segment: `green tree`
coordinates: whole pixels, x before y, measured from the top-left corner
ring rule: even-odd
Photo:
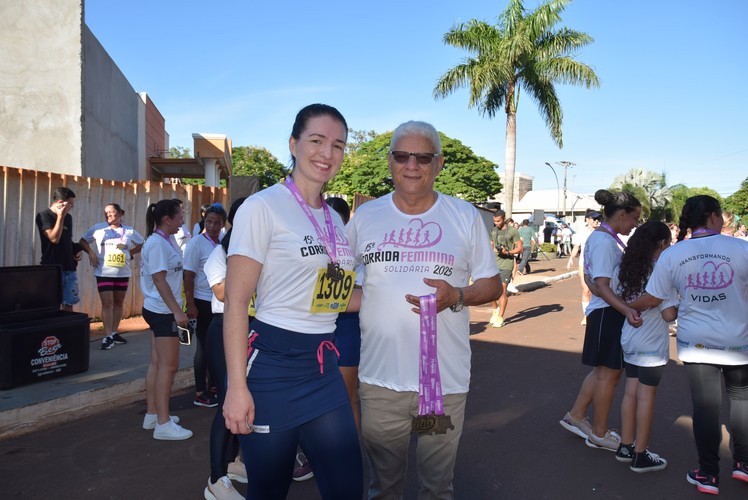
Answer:
[[[173,146],[169,148],[169,158],[192,158],[192,156],[190,148],[179,146]]]
[[[264,148],[252,146],[238,146],[232,148],[232,162],[233,164],[232,175],[243,176],[257,176],[259,179],[260,189],[271,186],[284,179],[287,175],[288,171],[278,160],[274,155]]]
[[[555,143],[562,149],[562,110],[554,84],[560,83],[584,86],[588,88],[599,86],[599,80],[593,69],[575,59],[576,51],[594,41],[588,34],[566,28],[552,29],[562,20],[560,15],[572,0],[551,0],[539,6],[535,11],[527,12],[521,0],[509,0],[508,6],[499,16],[497,25],[493,26],[483,21],[474,20],[456,25],[443,36],[443,43],[466,50],[473,55],[445,73],[437,83],[433,92],[435,98],[443,98],[459,88],[467,86],[470,91],[469,108],[477,107],[482,113],[492,119],[502,108],[506,114],[505,179],[506,183],[506,213],[511,217],[515,177],[516,147],[516,116],[521,88],[525,89],[536,103]]]
[[[501,189],[501,184],[492,162],[474,154],[472,150],[457,140],[440,133],[442,144],[442,152],[445,158],[445,165],[435,182],[435,188],[443,193],[461,198],[471,202],[483,202]],[[350,195],[357,194],[380,197],[394,190],[388,164],[389,145],[392,137],[391,131],[373,137],[365,142],[358,144],[354,151],[346,157],[339,173],[327,186],[327,192]]]
[[[679,221],[681,212],[686,200],[690,197],[698,195],[708,195],[713,197],[722,203],[722,198],[717,192],[710,188],[706,187],[701,187],[691,188],[682,184],[678,184],[670,187],[672,194],[672,200],[666,213],[666,220],[671,221],[677,224]]]
[[[611,188],[625,190],[630,192],[636,196],[642,204],[642,216],[646,219],[664,220],[667,218],[666,209],[667,205],[672,201],[673,195],[672,191],[666,186],[666,175],[644,170],[639,168],[629,169],[627,173],[616,177],[612,183]]]
[[[748,216],[748,176],[742,183],[740,188],[734,193],[726,198],[723,207],[727,210],[740,217],[742,223],[746,223],[745,220]]]

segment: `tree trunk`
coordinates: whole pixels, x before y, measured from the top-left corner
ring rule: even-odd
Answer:
[[[504,209],[507,218],[512,217],[515,177],[516,149],[516,113],[512,112],[507,112],[506,129],[505,160],[505,175],[504,184],[505,200],[506,200]]]

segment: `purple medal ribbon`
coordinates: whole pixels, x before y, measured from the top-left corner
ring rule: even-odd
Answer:
[[[323,232],[306,201],[305,201],[290,175],[284,180],[284,185],[288,188],[314,227],[318,237],[324,245],[329,257],[333,263],[337,262],[336,255],[335,229],[332,220],[329,207],[320,193],[320,198],[324,214],[325,222],[328,230],[329,238],[324,236]]]
[[[615,240],[621,247],[624,250],[626,250],[626,245],[618,236],[616,232],[607,222],[602,222],[601,227],[605,229]]]
[[[710,229],[702,228],[692,232],[692,237],[698,236],[703,234],[710,235],[717,235],[721,233],[719,233]]]
[[[214,249],[215,247],[219,244],[215,242],[206,234],[208,233],[202,233],[202,237],[203,235],[211,244]]]
[[[155,232],[156,233],[163,237],[166,241],[168,241],[170,245],[177,253],[181,255],[181,252],[178,247],[176,247],[170,238],[164,232],[159,229],[156,229]]]
[[[438,416],[444,414],[442,390],[437,352],[437,325],[436,294],[420,296],[420,362],[419,385],[419,415],[425,415],[434,414]]]

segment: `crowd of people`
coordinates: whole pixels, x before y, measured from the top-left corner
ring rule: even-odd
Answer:
[[[85,251],[94,270],[102,309],[104,351],[128,341],[118,332],[133,257],[140,252],[144,318],[150,329],[150,362],[146,377],[146,413],[142,424],[157,440],[184,440],[193,436],[168,409],[181,344],[194,343],[195,405],[217,409],[210,431],[210,476],[203,495],[208,499],[241,498],[231,480],[247,483],[247,498],[284,499],[300,465],[312,470],[322,499],[361,498],[365,492],[361,442],[369,463],[368,499],[402,498],[411,436],[416,435],[419,498],[453,499],[453,479],[470,381],[469,311],[466,306],[493,303],[491,326],[503,327],[511,282],[516,273],[529,273],[530,253],[539,240],[525,220],[519,225],[497,209],[490,233],[475,206],[434,190],[435,180],[444,166],[440,135],[431,124],[419,121],[402,122],[393,132],[387,160],[395,191],[359,207],[353,217],[344,199],[323,197],[324,185],[336,176],[344,157],[349,128],[343,115],[330,105],[312,104],[298,111],[289,139],[291,174],[282,182],[234,202],[228,213],[221,204],[205,204],[192,231],[185,225],[182,201],[167,198],[147,207],[145,238],[121,221],[125,211],[115,203],[104,206],[105,222],[92,227],[74,244],[71,215],[75,194],[65,187],[55,191],[51,207],[37,215],[44,264],[59,264],[63,270],[63,307],[70,308],[79,300],[74,267]],[[730,313],[748,308],[748,248],[744,226],[735,227],[736,238],[724,235],[725,220],[718,201],[706,195],[688,199],[676,229],[656,220],[640,224],[641,204],[631,193],[600,190],[594,195],[602,210],[589,211],[574,246],[567,226],[558,230],[559,253],[569,256],[568,269],[578,254],[585,336],[581,363],[591,367],[561,425],[593,448],[610,451],[636,473],[663,470],[668,461],[649,449],[657,388],[669,358],[668,330],[677,317],[678,354],[686,366],[694,404],[693,429],[699,463],[685,477],[702,492],[716,494],[719,486],[719,417],[722,379],[729,399],[734,479],[748,483],[748,318]],[[611,407],[619,380],[626,375],[620,434],[609,427]]]

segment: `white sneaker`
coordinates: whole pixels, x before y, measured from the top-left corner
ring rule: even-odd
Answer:
[[[157,414],[150,414],[146,413],[144,417],[142,428],[145,430],[154,430],[158,422]],[[177,423],[181,420],[178,416],[173,416],[169,415],[172,422]]]
[[[159,440],[182,440],[189,439],[193,435],[192,431],[185,429],[171,420],[165,424],[157,424],[153,434],[153,438]]]
[[[510,293],[514,293],[515,294],[519,293],[519,290],[511,283],[509,283],[507,287],[507,291]]]
[[[500,316],[499,317],[500,312],[499,309],[494,309],[496,310],[493,310],[489,323],[492,327],[493,325],[497,320]]]
[[[244,463],[237,456],[236,460],[228,464],[227,475],[229,479],[245,484],[247,483],[246,468]]]
[[[212,484],[209,477],[207,486],[204,491],[204,497],[208,500],[221,500],[225,499],[234,500],[244,500],[245,497],[236,490],[227,476],[223,476],[214,484]]]

